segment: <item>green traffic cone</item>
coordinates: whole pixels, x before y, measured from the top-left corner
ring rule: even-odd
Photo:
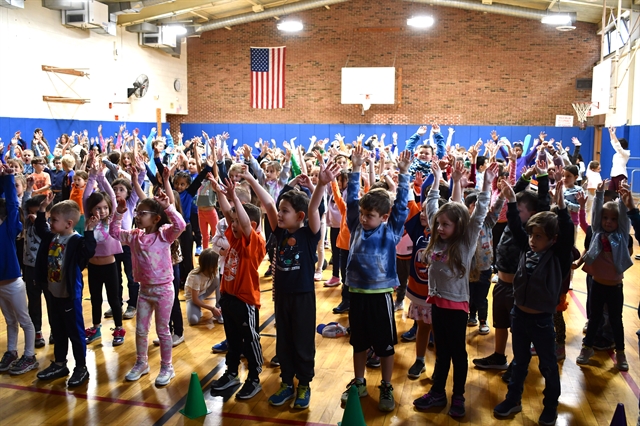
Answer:
[[[203,393],[197,373],[193,372],[191,376],[188,393],[187,396],[185,406],[180,412],[182,414],[191,419],[193,419],[212,413],[208,409],[205,403]]]
[[[342,420],[342,422],[338,422],[338,426],[366,426],[366,425],[360,402],[360,400],[356,386],[351,386],[349,390],[349,394],[345,409]]]

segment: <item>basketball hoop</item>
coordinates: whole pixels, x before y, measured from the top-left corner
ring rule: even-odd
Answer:
[[[369,94],[365,94],[364,97],[362,104],[362,115],[364,116],[365,111],[367,111],[370,109],[371,105],[371,95]]]
[[[590,116],[590,111],[592,104],[591,102],[573,102],[572,105],[576,113],[578,120],[580,129],[585,131],[586,127],[587,116]]]

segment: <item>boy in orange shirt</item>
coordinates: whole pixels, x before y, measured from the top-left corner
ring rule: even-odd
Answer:
[[[51,186],[51,180],[49,174],[44,172],[45,164],[45,160],[41,157],[35,157],[31,162],[32,166],[33,164],[34,172],[30,175],[34,180],[33,190],[32,195],[37,195],[42,194],[47,195]]]
[[[88,177],[88,173],[84,171],[76,171],[73,177],[73,182],[71,185],[71,187],[69,199],[77,203],[81,212],[80,218],[78,222],[74,228],[75,231],[81,235],[84,235],[85,222],[83,206],[83,197],[84,191]]]
[[[260,228],[261,210],[256,206],[248,203],[242,204],[235,191],[235,182],[227,180],[226,187],[221,187],[210,174],[210,181],[213,189],[217,194],[220,206],[229,226],[224,234],[229,243],[221,283],[221,292],[220,305],[224,314],[224,326],[228,347],[226,358],[227,369],[223,376],[212,384],[212,393],[230,388],[240,383],[238,368],[240,361],[240,354],[244,354],[248,362],[249,375],[244,385],[236,395],[237,399],[250,399],[261,390],[259,375],[262,370],[263,356],[258,333],[259,320],[260,294],[258,268],[266,253],[266,244],[264,238],[256,231]]]

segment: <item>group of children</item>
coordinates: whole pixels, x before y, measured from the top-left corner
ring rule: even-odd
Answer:
[[[480,369],[507,369],[508,395],[493,411],[499,418],[520,411],[523,386],[534,347],[546,385],[540,424],[555,424],[560,387],[557,360],[565,358],[563,312],[573,270],[582,265],[589,276],[589,320],[578,364],[588,364],[606,311],[613,332],[618,370],[627,370],[622,322],[623,274],[632,264],[628,245],[631,223],[640,237],[640,217],[624,177],[629,145],[610,129],[617,167],[611,180],[598,181],[599,163],[588,164],[586,194],[582,190],[578,139],[573,155],[541,133],[530,149],[520,142],[511,143],[493,132],[482,156],[482,140],[467,149],[452,145],[453,128],[446,139],[434,124],[426,142],[427,126],[422,126],[407,142],[405,151],[397,152],[397,134],[390,146],[374,137],[347,145],[339,134],[333,144],[313,139],[308,151],[287,142],[283,151],[262,142],[257,159],[248,145],[228,150],[228,134],[175,142],[169,133],[158,138],[154,128],[147,139],[121,129],[116,141],[79,134],[77,146],[64,134],[52,156],[39,128],[34,134],[35,158],[16,132],[1,172],[3,195],[0,230],[11,244],[3,246],[0,303],[8,327],[8,349],[0,362],[0,371],[21,374],[38,367],[33,347],[43,347],[41,295],[45,298],[56,359],[36,376],[43,380],[67,376],[67,347],[70,340],[76,364],[68,386],[78,386],[90,378],[85,361],[86,345],[101,337],[102,295],[104,285],[114,323],[112,346],[124,344],[123,319],[136,318],[136,362],[124,378],[133,382],[149,372],[147,353],[150,318],[154,313],[162,364],[155,384],[166,385],[173,379],[172,347],[183,342],[182,314],[177,296],[184,285],[188,324],[197,325],[206,309],[224,326],[227,371],[211,385],[214,393],[240,385],[238,370],[241,353],[248,361],[248,376],[236,397],[249,400],[259,392],[263,358],[259,335],[260,285],[258,267],[269,254],[277,332],[276,353],[283,383],[268,401],[277,407],[293,399],[295,409],[309,407],[315,359],[316,281],[321,281],[328,225],[334,273],[324,286],[342,285],[341,300],[334,313],[348,313],[355,376],[340,399],[344,405],[353,386],[361,398],[368,393],[364,370],[373,356],[383,370],[378,409],[392,412],[395,402],[391,381],[397,337],[394,311],[404,308],[404,296],[409,299],[408,315],[416,327],[404,335],[416,341],[416,358],[407,375],[416,380],[426,371],[425,354],[431,332],[437,348],[431,390],[413,402],[417,409],[447,406],[446,381],[453,363],[453,386],[449,416],[464,417],[467,369],[466,326],[479,326],[480,334],[489,334],[487,297],[495,271],[492,311],[495,353],[472,362]],[[85,330],[81,301],[83,268],[87,267],[93,324]],[[586,208],[593,213],[586,252],[573,255],[577,224],[586,228]],[[202,240],[198,267],[193,270],[194,220],[199,222]],[[25,330],[25,355],[17,358],[18,323]],[[129,300],[126,312],[122,312],[123,267],[128,280]],[[509,365],[505,354],[509,328],[512,332],[513,360]],[[617,201],[604,202],[605,186]],[[215,291],[216,305],[205,303]],[[150,198],[142,186],[154,187]]]

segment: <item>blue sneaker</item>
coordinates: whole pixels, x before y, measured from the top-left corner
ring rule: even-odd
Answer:
[[[224,353],[228,351],[227,339],[213,346],[212,349],[213,353]]]
[[[195,252],[195,256],[200,256],[200,254],[201,254],[203,250],[201,246],[197,246]]]
[[[278,390],[274,394],[270,396],[268,400],[271,405],[276,406],[280,406],[289,400],[293,399],[295,395],[293,387],[283,382]]]
[[[303,385],[299,385],[297,389],[297,396],[294,403],[294,408],[301,409],[305,409],[309,407],[310,401],[310,387]]]
[[[85,329],[86,341],[86,343],[91,343],[96,340],[100,338],[101,338],[101,326],[96,327],[92,327]]]
[[[418,323],[414,322],[414,325],[406,332],[401,335],[402,339],[406,341],[413,341],[416,339],[417,329],[417,324]]]

